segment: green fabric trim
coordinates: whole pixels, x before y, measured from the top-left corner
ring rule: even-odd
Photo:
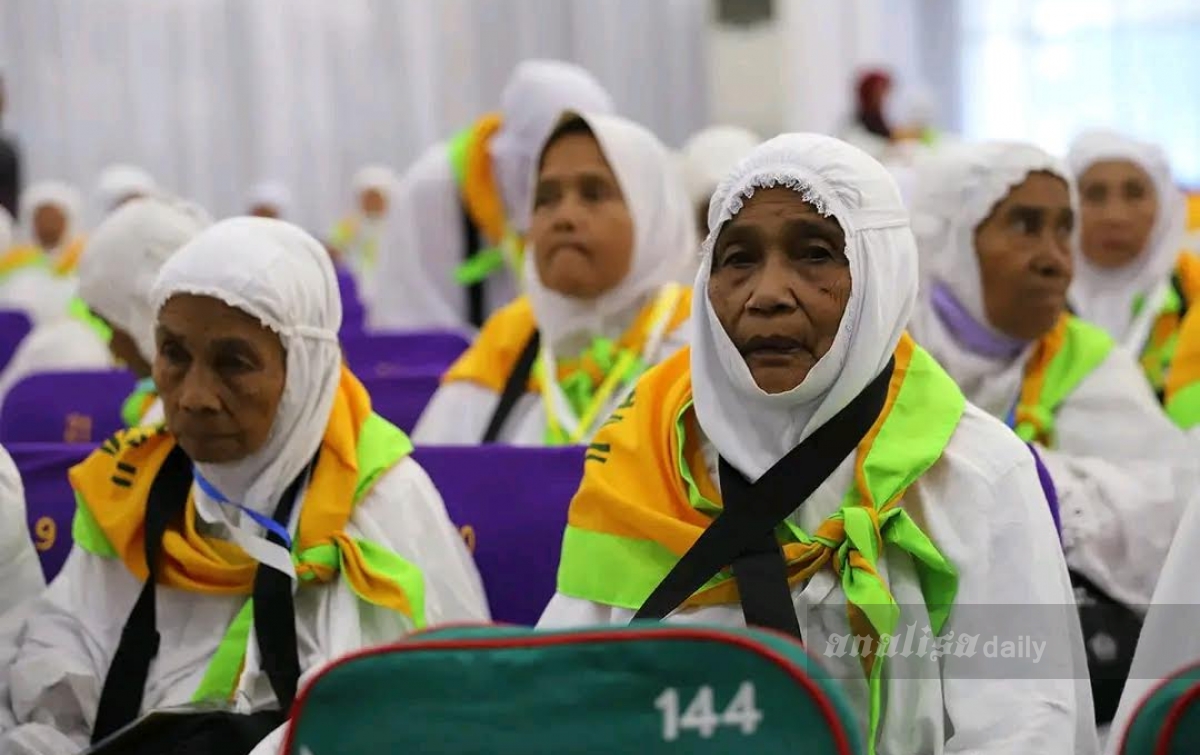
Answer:
[[[253,598],[245,603],[229,626],[192,698],[192,702],[229,702],[235,693],[243,667],[253,620]]]
[[[467,153],[474,127],[468,127],[461,130],[452,137],[447,144],[447,154],[456,185],[461,192],[466,180],[467,160]]]
[[[496,271],[504,267],[506,262],[503,250],[498,247],[488,247],[477,251],[470,257],[456,268],[454,274],[456,282],[462,286],[468,286],[484,281]]]
[[[137,382],[134,390],[122,405],[121,414],[122,420],[129,429],[141,425],[146,398],[156,392],[156,387],[152,378],[147,377]]]
[[[362,426],[356,447],[358,474],[359,475],[354,496],[354,504],[360,502],[381,474],[394,466],[413,452],[413,445],[406,433],[376,413],[372,412]]]
[[[115,558],[119,555],[111,544],[91,513],[89,507],[80,494],[75,492],[76,508],[72,524],[72,537],[75,544],[84,550],[102,558]]]
[[[1167,414],[1177,426],[1183,429],[1189,429],[1200,424],[1200,381],[1189,385],[1176,392],[1167,403],[1166,408]]]
[[[68,315],[86,325],[95,332],[100,339],[107,345],[112,339],[112,329],[92,312],[81,298],[75,297],[68,302]]]
[[[1063,401],[1093,372],[1105,361],[1114,346],[1114,341],[1105,331],[1072,315],[1068,321],[1064,344],[1047,366],[1039,406],[1021,408],[1035,414],[1050,441],[1049,447],[1055,446],[1055,413]],[[1014,430],[1023,441],[1032,442],[1039,432],[1033,422],[1019,422]]]
[[[425,591],[423,574],[419,568],[390,549],[368,540],[355,539],[368,568],[373,572],[400,586],[408,597],[413,613],[410,617],[416,630],[425,626]],[[298,555],[292,554],[296,565],[309,564],[340,572],[345,559],[341,551],[335,544],[327,543],[307,549]],[[306,581],[313,581],[317,577],[309,571],[300,577]],[[357,591],[351,583],[351,588],[362,601],[370,603],[370,599]]]

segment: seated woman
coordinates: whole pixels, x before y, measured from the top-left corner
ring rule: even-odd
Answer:
[[[391,641],[425,625],[489,618],[479,576],[430,479],[410,456],[411,444],[403,433],[371,411],[370,396],[342,363],[337,338],[342,312],[334,270],[322,245],[296,227],[274,219],[236,218],[213,225],[172,257],[161,270],[152,297],[158,312],[154,377],[164,404],[166,427],[121,432],[69,473],[78,500],[73,551],[21,631],[9,681],[12,711],[19,725],[0,738],[0,752],[73,753],[143,711],[195,701],[234,701],[244,711],[288,703],[298,674],[360,647]],[[156,627],[157,653],[127,639]],[[274,753],[278,742],[268,737],[259,749]],[[264,633],[283,641],[262,645]],[[271,597],[275,610],[259,609]]]
[[[616,406],[620,405],[640,373],[685,344],[690,294],[676,282],[696,244],[689,202],[667,150],[647,129],[616,116],[568,115],[549,136],[540,154],[525,268],[526,295],[501,309],[488,320],[472,347],[451,367],[413,432],[417,444],[474,444],[497,441],[521,445],[554,445],[586,442]]]
[[[703,263],[694,285],[693,344],[645,374],[589,448],[583,481],[571,505],[555,594],[538,626],[562,627],[617,623],[669,614],[677,621],[772,626],[796,634],[843,679],[878,755],[1094,751],[1077,734],[1077,710],[1091,711],[1087,689],[1071,681],[1078,635],[1069,613],[1054,609],[1072,601],[1069,581],[1032,456],[1010,432],[970,404],[934,360],[903,332],[917,296],[917,254],[898,192],[886,169],[857,149],[827,136],[792,133],[760,145],[723,181],[711,205]],[[923,628],[934,636],[1033,635],[1052,643],[1036,674],[978,667],[966,651],[934,659],[911,644]],[[1023,611],[974,608],[969,604],[1028,605]],[[702,550],[723,529],[725,550]],[[707,557],[709,569],[675,567]],[[747,528],[744,538],[723,525]]]
[[[206,214],[196,206],[161,196],[128,200],[112,212],[90,237],[78,267],[78,292],[85,305],[111,329],[108,347],[116,361],[131,370],[140,381],[122,408],[122,419],[130,427],[162,421],[162,407],[151,374],[155,353],[155,314],[151,300],[151,290],[161,268],[173,254],[211,223]]]
[[[354,175],[352,183],[354,207],[336,226],[330,239],[330,244],[340,257],[340,261],[354,271],[364,301],[371,302],[376,276],[372,275],[375,270],[390,203],[395,192],[399,179],[392,169],[382,165],[370,165],[361,169]]]
[[[27,240],[23,244],[13,248],[0,260],[0,281],[11,272],[30,265],[46,265],[55,275],[67,275],[73,272],[83,247],[83,238],[79,233],[82,200],[76,188],[62,182],[46,181],[29,186],[21,195],[21,230]]]
[[[1089,132],[1075,139],[1067,159],[1079,188],[1081,229],[1077,269],[1069,292],[1074,314],[1100,327],[1132,354],[1139,355],[1142,368],[1160,400],[1164,399],[1184,319],[1200,319],[1200,257],[1183,251],[1185,206],[1182,192],[1176,187],[1166,155],[1157,146],[1107,132]],[[1200,422],[1200,412],[1190,416],[1173,416],[1179,424],[1189,427]]]

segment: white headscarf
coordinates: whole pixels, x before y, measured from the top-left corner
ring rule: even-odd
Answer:
[[[708,201],[722,179],[748,154],[762,142],[761,138],[749,130],[734,126],[713,126],[694,134],[683,146],[681,153],[689,195],[693,205]]]
[[[611,113],[615,110],[610,96],[591,74],[576,65],[554,60],[529,60],[521,63],[514,70],[501,95],[502,126],[490,143],[490,154],[494,171],[501,190],[507,215],[517,231],[522,233],[528,229],[536,164],[540,148],[564,111],[585,112],[598,115]]]
[[[62,235],[56,248],[45,251],[54,252],[70,243],[76,235],[79,226],[82,201],[79,191],[67,183],[58,181],[43,181],[31,185],[22,193],[20,201],[20,223],[25,240],[39,246],[34,229],[33,218],[38,208],[45,204],[50,204],[58,207],[65,217],[66,221]]]
[[[693,337],[691,364],[695,412],[705,435],[723,457],[752,482],[847,405],[886,367],[906,326],[916,298],[918,256],[897,187],[884,167],[860,150],[831,137],[813,134],[786,134],[757,146],[720,184],[709,207],[709,234],[702,247],[702,262],[695,283],[692,317]],[[757,188],[789,187],[823,214],[838,221],[844,232],[852,282],[851,294],[832,346],[796,389],[771,396],[758,387],[746,363],[718,320],[707,294],[713,247],[723,225],[735,215]]]
[[[146,171],[136,166],[124,164],[115,164],[104,169],[100,175],[97,188],[97,198],[101,217],[114,210],[122,200],[135,195],[149,195],[158,188],[155,179]]]
[[[395,193],[399,180],[397,174],[389,167],[382,165],[369,165],[363,167],[354,174],[352,181],[352,185],[356,206],[360,195],[369,189],[377,190],[390,200]]]
[[[267,180],[258,183],[252,187],[247,197],[246,210],[248,212],[258,205],[264,205],[274,208],[281,219],[286,219],[291,215],[292,205],[292,194],[290,189],[285,183],[275,180]]]
[[[340,379],[341,355],[337,337],[343,315],[335,271],[323,245],[301,229],[283,221],[260,218],[232,218],[209,227],[170,258],[163,267],[151,295],[157,312],[171,296],[182,293],[214,297],[253,316],[279,336],[286,351],[286,382],[273,424],[263,447],[243,460],[226,464],[196,464],[201,474],[227,498],[268,517],[281,494],[314,457],[324,435]],[[258,559],[277,565],[260,555],[237,526],[238,520],[228,507],[201,506],[199,489],[197,512],[218,512],[237,542]]]
[[[670,152],[652,133],[640,125],[617,116],[589,114],[581,117],[589,126],[616,178],[633,222],[633,250],[629,272],[617,286],[593,300],[585,301],[565,296],[547,289],[538,276],[532,243],[525,253],[525,284],[540,330],[557,352],[570,351],[568,343],[597,336],[617,336],[629,325],[643,305],[665,284],[678,278],[696,248],[694,216]]]
[[[917,163],[912,201],[912,225],[920,254],[921,298],[911,326],[913,336],[945,366],[972,402],[995,416],[1004,416],[1015,397],[1023,372],[1025,350],[1006,360],[973,353],[952,337],[932,305],[932,290],[938,283],[946,287],[975,323],[997,339],[1007,338],[993,328],[984,312],[981,273],[973,237],[977,228],[1006,196],[1033,172],[1048,172],[1063,179],[1070,189],[1072,206],[1077,206],[1073,184],[1063,162],[1035,146],[1022,143],[993,142],[980,144],[955,145]]]
[[[1120,269],[1105,269],[1092,265],[1076,243],[1076,270],[1070,294],[1073,307],[1080,316],[1097,324],[1136,353],[1140,351],[1160,306],[1159,298],[1166,294],[1170,272],[1184,243],[1186,207],[1186,198],[1174,182],[1166,154],[1158,146],[1106,131],[1091,131],[1080,135],[1072,144],[1067,158],[1071,170],[1077,180],[1095,163],[1105,161],[1127,161],[1136,164],[1151,177],[1158,201],[1158,212],[1145,248],[1130,264]],[[1137,295],[1148,297],[1136,322],[1131,309]]]
[[[154,335],[156,312],[151,300],[151,290],[163,265],[169,257],[212,222],[200,208],[176,199],[161,196],[135,199],[117,208],[89,237],[78,266],[78,294],[90,308],[114,326],[130,334],[144,359],[152,363],[156,352]]]
[[[0,206],[0,254],[2,254],[10,248],[13,244],[13,219],[8,210]]]

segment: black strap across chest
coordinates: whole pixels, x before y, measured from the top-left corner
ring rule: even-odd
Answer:
[[[480,443],[487,445],[495,442],[519,398],[526,393],[527,386],[540,346],[540,332],[535,330],[526,343],[514,368],[508,377],[498,403]]]
[[[468,310],[468,320],[474,328],[481,328],[485,320],[484,281],[480,280],[467,285],[466,289]],[[460,203],[465,242],[463,262],[469,261],[482,247],[481,238],[479,230],[471,218],[464,203]]]

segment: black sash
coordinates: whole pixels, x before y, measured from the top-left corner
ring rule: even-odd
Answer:
[[[526,343],[516,365],[508,377],[498,403],[486,429],[481,442],[484,445],[494,443],[508,418],[517,400],[526,393],[527,385],[540,345],[540,332],[536,329]]]
[[[747,625],[777,630],[802,639],[787,579],[787,568],[775,532],[777,526],[803,504],[857,446],[883,410],[894,365],[894,359],[853,401],[775,464],[756,483],[750,483],[722,458],[719,465],[723,510],[641,606],[634,619],[663,619],[726,566],[731,565],[739,592],[742,609]]]
[[[484,281],[477,281],[467,285],[468,320],[474,328],[481,328],[485,320]],[[461,212],[465,242],[463,262],[469,261],[481,248],[481,239],[479,231],[472,220],[465,204],[461,204]]]

